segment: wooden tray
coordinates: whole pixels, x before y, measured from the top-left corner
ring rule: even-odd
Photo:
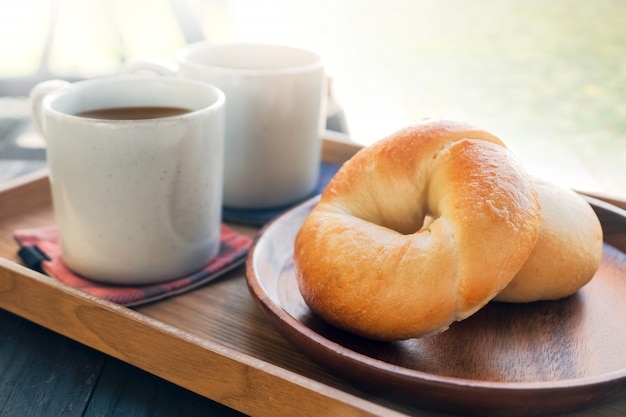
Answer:
[[[243,267],[236,269],[217,281],[189,293],[134,309],[127,308],[90,296],[61,284],[51,278],[23,267],[16,258],[17,245],[12,238],[12,231],[21,228],[46,226],[53,223],[52,211],[47,173],[41,171],[0,188],[0,307],[98,350],[251,416],[390,416],[399,415],[438,416],[442,415],[359,390],[350,383],[316,365],[280,336],[254,302],[247,288]],[[343,161],[355,152],[356,146],[327,139],[324,143],[324,160],[331,163]],[[617,398],[608,403],[575,413],[570,416],[623,415],[626,411],[626,398]],[[236,230],[254,236],[259,229],[234,226]]]

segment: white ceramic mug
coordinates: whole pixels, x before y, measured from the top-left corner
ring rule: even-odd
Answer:
[[[63,260],[70,269],[85,277],[104,282],[122,284],[144,284],[160,282],[184,276],[202,268],[218,254],[220,243],[223,161],[223,114],[224,94],[218,89],[205,83],[170,77],[146,77],[131,76],[87,80],[71,84],[60,81],[48,81],[35,86],[32,91],[33,121],[45,138],[55,218],[59,231]],[[175,116],[138,119],[134,116],[118,120],[84,117],[77,114],[90,110],[141,106],[182,108],[189,110]]]
[[[178,52],[176,63],[142,59],[128,63],[124,71],[131,72],[145,70],[170,75],[175,73],[182,77],[207,82],[220,88],[226,95],[224,206],[242,209],[275,208],[293,203],[310,196],[317,184],[320,163],[321,139],[325,126],[326,86],[325,70],[320,56],[310,51],[287,46],[249,43],[212,44],[207,41],[188,45]]]

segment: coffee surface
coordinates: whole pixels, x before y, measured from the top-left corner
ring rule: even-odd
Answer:
[[[76,116],[90,118],[106,120],[134,120],[149,119],[181,115],[193,111],[189,109],[176,107],[154,106],[143,106],[139,107],[120,107],[96,109],[77,113]]]

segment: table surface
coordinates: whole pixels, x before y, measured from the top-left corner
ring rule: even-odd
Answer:
[[[143,371],[5,311],[0,310],[0,406],[0,416],[114,416],[243,416],[243,414],[156,377]]]
[[[239,416],[243,414],[194,393],[65,337],[8,312],[0,310],[0,410],[0,416],[28,415],[33,416],[107,416],[111,415],[136,416]],[[45,166],[45,153],[42,147],[36,144],[37,138],[27,120],[14,118],[9,120],[0,118],[0,183]],[[610,407],[601,409],[607,413]]]

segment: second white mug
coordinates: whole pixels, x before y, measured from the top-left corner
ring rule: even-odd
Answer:
[[[169,75],[173,72],[182,77],[198,80],[217,86],[225,93],[225,158],[223,202],[225,206],[240,209],[258,209],[279,207],[294,203],[311,195],[316,187],[319,173],[321,138],[325,126],[326,96],[326,80],[324,66],[319,55],[310,51],[287,46],[250,43],[215,44],[202,42],[188,45],[178,52],[176,64],[163,64],[142,60],[129,63],[125,71],[147,70]]]

